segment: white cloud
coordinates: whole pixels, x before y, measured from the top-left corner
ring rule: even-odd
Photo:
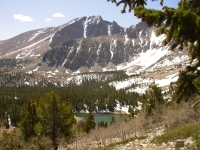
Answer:
[[[44,21],[48,22],[49,21],[53,21],[53,19],[49,18],[45,18]]]
[[[51,16],[53,17],[64,17],[66,16],[60,13],[56,13]]]
[[[16,14],[12,16],[15,18],[13,19],[20,20],[22,22],[33,22],[33,19],[31,17],[20,14]]]

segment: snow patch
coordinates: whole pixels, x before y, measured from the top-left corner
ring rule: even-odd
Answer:
[[[142,91],[144,91],[148,88],[150,84],[154,82],[155,81],[151,78],[150,78],[134,77],[132,78],[131,78],[124,80],[120,81],[116,81],[109,83],[110,86],[114,86],[116,89],[117,90],[128,88],[132,86],[133,85],[137,86],[135,87],[137,88],[131,89],[129,89],[129,92],[133,92],[134,91],[140,93],[145,93]]]
[[[166,86],[170,85],[171,82],[176,82],[178,79],[179,78],[178,73],[173,74],[168,76],[167,75],[165,79],[157,80],[155,80],[155,84],[156,84],[160,87]]]
[[[29,56],[32,51],[34,46],[40,43],[49,38],[48,36],[47,38],[45,38],[28,46],[18,50],[7,53],[4,57],[7,56],[9,56],[19,52],[22,51],[21,53],[16,56],[16,59],[20,59],[28,56],[28,54]]]
[[[34,69],[33,72],[37,72],[39,68],[39,66],[36,66],[38,67]]]
[[[51,44],[52,40],[55,35],[55,33],[50,36],[49,44]]]
[[[113,108],[117,111],[121,111],[126,113],[129,114],[128,109],[129,111],[129,106],[121,106],[120,102],[117,100],[115,100],[117,103],[115,108]]]
[[[45,31],[49,28],[44,28],[44,29],[37,31],[34,35],[33,33],[32,37],[29,38],[28,42],[32,41],[34,39],[40,35],[40,34],[45,33]]]
[[[163,47],[162,49],[162,47],[158,49],[152,49],[148,50],[145,52],[143,52],[134,57],[134,60],[131,62],[126,64],[128,65],[124,66],[117,66],[118,70],[127,69],[127,70],[132,67],[138,65],[138,66],[142,66],[142,68],[138,70],[137,69],[138,73],[144,70],[150,66],[155,63],[161,58],[167,54],[169,53],[168,47]],[[150,58],[152,59],[149,59]]]
[[[128,34],[125,34],[125,40],[124,45],[129,41]]]
[[[162,42],[166,37],[167,36],[163,34],[159,36],[156,36],[156,35],[155,31],[152,31],[151,33],[150,40],[150,44],[151,42],[150,47],[151,50],[153,48],[152,45],[157,44],[155,45],[162,46]]]
[[[64,66],[65,62],[66,64],[67,59],[65,59],[61,66]]]
[[[112,25],[108,25],[108,35],[111,35]]]
[[[111,60],[112,60],[114,52],[114,50],[117,46],[117,40],[116,39],[112,39],[110,46]]]

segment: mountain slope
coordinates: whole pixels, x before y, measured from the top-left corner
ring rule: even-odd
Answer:
[[[156,28],[146,28],[142,30],[136,30],[137,26],[135,28],[135,36],[136,38],[131,39],[127,33],[123,34],[102,36],[101,37],[85,38],[77,40],[68,40],[62,43],[51,49],[44,54],[42,61],[47,63],[49,67],[58,66],[63,66],[68,69],[75,71],[82,67],[86,67],[89,68],[93,67],[95,63],[104,68],[110,63],[116,66],[116,69],[121,70],[127,69],[130,70],[136,66],[144,69],[155,63],[162,57],[169,53],[169,45],[162,47],[162,41],[164,38],[164,36],[157,37],[155,36]]]
[[[110,23],[112,22],[105,21],[99,16],[92,16],[90,17],[85,17],[77,18],[63,25],[56,27],[52,27],[41,29],[26,32],[19,35],[10,39],[4,41],[0,41],[0,58],[4,59],[5,58],[17,58],[15,59],[21,58],[32,59],[36,58],[46,51],[51,47],[52,48],[59,44],[66,41],[66,40],[90,37],[94,37],[104,35],[119,34],[122,30],[123,32],[123,28],[119,26],[116,22]]]
[[[57,76],[59,73],[67,74],[83,72],[97,72],[115,70],[124,70],[128,74],[142,74],[143,76],[148,78],[155,77],[159,80],[164,79],[172,73],[178,75],[178,71],[183,68],[188,64],[189,57],[184,51],[180,53],[169,51],[170,45],[162,46],[162,40],[166,37],[163,35],[156,37],[156,27],[149,27],[143,22],[133,25],[128,28],[124,28],[118,25],[115,21],[111,22],[103,20],[101,16],[91,16],[89,17],[83,17],[77,18],[67,23],[57,27],[52,27],[30,31],[4,41],[0,41],[0,62],[1,68],[10,67],[16,67],[21,66],[21,71],[32,72],[37,72],[43,75],[52,73],[51,77]]]

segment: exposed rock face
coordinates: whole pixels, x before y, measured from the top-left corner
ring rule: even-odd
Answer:
[[[99,41],[95,41],[92,39],[82,39],[79,43],[74,40],[69,40],[52,49],[46,53],[43,57],[43,61],[48,63],[49,67],[56,66],[61,66],[61,65],[68,69],[70,69],[74,71],[78,69],[82,66],[91,68],[92,67],[93,67],[95,63],[99,63],[99,66],[103,67],[107,66],[109,62],[111,62],[116,65],[118,65],[125,61],[127,61],[130,53],[128,49],[133,50],[129,47],[132,47],[130,43],[126,47],[126,51],[124,51],[125,47],[123,42],[121,41],[116,40],[106,41],[103,40],[98,42]]]
[[[128,28],[127,29],[126,31],[129,38],[134,39],[139,37],[140,36],[144,36],[145,34],[145,32],[148,28],[149,30],[149,28],[146,23],[142,22],[138,23],[137,25],[133,25]]]
[[[85,38],[89,38],[101,36],[105,35],[122,34],[124,33],[124,29],[117,24],[117,23],[113,21],[112,23],[107,21],[104,21],[101,16],[93,16],[89,17],[86,17],[78,18],[73,21],[70,22],[69,25],[66,26],[61,29],[57,32],[55,34],[52,39],[52,41],[50,45],[52,48],[61,43],[66,41],[67,40],[72,39]]]
[[[66,41],[49,50],[43,57],[42,61],[47,62],[50,67],[57,66],[63,66],[68,69],[75,71],[82,67],[92,68],[94,65],[96,63],[104,69],[110,62],[116,66],[129,61],[131,57],[132,58],[138,54],[142,52],[146,52],[147,50],[154,49],[158,49],[162,47],[161,41],[155,39],[155,32],[156,28],[147,28],[146,24],[140,22],[135,28],[131,27],[120,33],[124,34],[115,34],[119,36],[111,35],[107,35],[89,38],[83,38],[78,40],[72,39]],[[105,22],[102,22],[102,25],[98,26],[94,25],[93,27],[88,27],[88,29],[84,36],[91,36],[97,33],[98,28],[98,35],[106,34],[105,30],[101,30],[106,26],[104,26]],[[120,26],[119,29],[115,23],[114,24],[115,30],[110,31],[115,32],[121,31]],[[92,22],[96,22],[91,25],[91,26],[96,23],[101,24],[101,18],[98,20]],[[134,38],[129,38],[129,36],[136,37]]]
[[[52,39],[52,42],[50,43],[50,47],[54,47],[59,44],[65,42],[67,40],[71,39],[75,39],[82,38],[83,36],[84,27],[83,25],[84,21],[86,18],[87,17],[83,17],[83,18],[75,20],[75,21],[70,23],[65,27],[61,28],[58,32],[55,33]]]
[[[99,67],[104,68],[110,63],[113,63],[111,68],[115,68],[122,64],[128,63],[138,54],[154,49],[162,49],[162,43],[161,45],[162,38],[156,38],[155,34],[156,28],[154,27],[149,28],[146,24],[142,22],[128,28],[124,28],[120,26],[114,21],[110,22],[103,20],[101,16],[92,16],[90,17],[83,17],[77,18],[63,25],[57,27],[53,27],[35,30],[24,33],[5,41],[0,41],[0,59],[16,59],[31,60],[38,63],[41,59],[43,63],[47,63],[49,67],[61,67],[75,71],[82,67],[91,69],[96,63]]]

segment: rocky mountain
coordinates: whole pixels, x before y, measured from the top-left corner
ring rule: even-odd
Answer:
[[[19,35],[10,39],[4,41],[0,41],[0,58],[13,58],[20,59],[20,58],[24,59],[24,58],[28,59],[40,56],[50,48],[52,48],[59,44],[60,44],[70,39],[76,39],[80,38],[95,37],[105,35],[110,35],[124,33],[124,29],[121,27],[115,22],[110,23],[112,22],[105,21],[99,16],[93,16],[89,17],[85,17],[77,18],[63,25],[56,27],[52,27],[35,30],[26,32]]]
[[[123,28],[118,25],[115,21],[111,22],[105,21],[100,17],[102,16],[93,16],[89,17],[85,17],[77,18],[63,25],[56,27],[52,27],[41,29],[26,32],[19,35],[10,39],[3,41],[0,42],[0,46],[1,58],[24,58],[32,56],[33,57],[32,53],[38,51],[35,49],[42,49],[38,47],[35,48],[36,45],[39,45],[46,51],[50,48],[53,48],[58,45],[68,40],[78,39],[83,38],[90,38],[107,35],[113,35],[118,34],[123,35],[127,34],[129,38],[134,38],[138,37],[139,32],[138,31],[142,30],[146,30],[147,26],[143,23],[141,23],[135,26],[136,27],[132,26],[129,28]],[[33,52],[28,55],[24,56],[22,52],[30,50],[32,48],[34,48]],[[48,48],[44,47],[45,46],[49,47]],[[15,55],[17,54],[22,54],[20,55]]]
[[[124,70],[129,74],[137,74],[143,72],[148,72],[148,77],[154,76],[162,73],[164,79],[169,73],[171,71],[176,74],[181,68],[187,65],[189,58],[186,52],[182,51],[183,52],[169,51],[170,45],[162,46],[162,40],[166,37],[163,35],[156,37],[156,27],[148,27],[145,23],[141,22],[128,28],[124,28],[117,24],[115,21],[111,22],[103,20],[101,16],[91,16],[89,17],[83,17],[77,18],[67,23],[57,27],[50,27],[26,32],[5,41],[0,41],[0,64],[1,68],[6,67],[17,67],[17,68],[27,72],[37,72],[43,74],[51,71],[55,74],[59,73],[86,72],[94,72],[114,70]]]

